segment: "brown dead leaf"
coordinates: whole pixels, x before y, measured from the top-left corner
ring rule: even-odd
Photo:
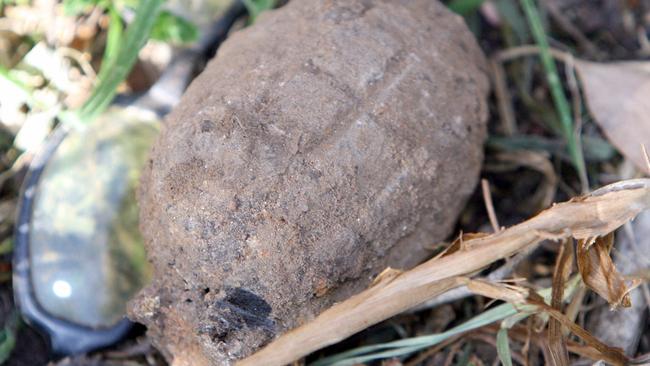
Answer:
[[[583,61],[577,61],[575,65],[581,80],[588,108],[597,123],[602,129],[608,139],[622,154],[633,162],[638,168],[650,175],[650,168],[646,165],[641,146],[650,142],[650,81],[650,62],[634,62],[598,63]]]
[[[628,288],[623,277],[617,270],[610,256],[610,252],[613,244],[614,235],[613,232],[604,236],[593,239],[579,240],[577,248],[577,261],[578,267],[584,282],[587,286],[606,300],[614,308],[621,306],[630,308],[631,304]]]

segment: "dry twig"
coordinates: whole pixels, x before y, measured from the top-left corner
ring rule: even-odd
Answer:
[[[495,233],[501,231],[501,228],[498,221],[491,196],[489,182],[485,179],[481,179],[482,192],[484,201],[489,218],[490,222]]]

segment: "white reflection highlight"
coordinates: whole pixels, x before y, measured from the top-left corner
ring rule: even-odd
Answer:
[[[68,298],[71,296],[72,290],[71,286],[67,281],[61,280],[57,280],[52,284],[52,289],[55,295],[61,298]]]

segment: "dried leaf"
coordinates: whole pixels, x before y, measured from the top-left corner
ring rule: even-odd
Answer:
[[[595,120],[602,129],[608,139],[623,155],[629,159],[640,169],[650,175],[650,168],[646,165],[640,145],[650,143],[650,78],[650,62],[619,62],[606,64],[583,61],[578,61],[575,65],[582,83],[588,107]]]
[[[605,236],[592,239],[580,240],[577,247],[577,261],[579,270],[586,285],[606,300],[614,308],[619,306],[626,307],[630,307],[631,303],[629,295],[630,290],[627,286],[623,277],[617,270],[610,256],[610,251],[613,244],[614,233],[612,232]]]

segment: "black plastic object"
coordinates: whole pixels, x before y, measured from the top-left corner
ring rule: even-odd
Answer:
[[[124,336],[132,325],[124,316],[126,297],[136,290],[130,279],[138,279],[144,272],[137,264],[129,263],[129,256],[143,257],[144,248],[135,248],[139,233],[123,230],[126,225],[137,232],[137,216],[129,206],[125,214],[124,202],[132,202],[133,174],[144,161],[141,148],[155,135],[156,125],[177,101],[192,75],[194,65],[219,45],[237,19],[246,12],[241,2],[236,1],[196,47],[183,51],[175,58],[156,84],[144,95],[128,106],[108,114],[108,120],[100,120],[80,132],[60,126],[52,133],[43,149],[31,163],[22,189],[15,234],[13,287],[16,302],[27,321],[49,335],[53,352],[60,355],[78,354],[113,344]],[[86,205],[72,213],[60,204],[67,200]],[[76,282],[83,288],[82,301],[75,297]],[[144,137],[135,145],[125,140],[135,135]],[[63,231],[64,235],[55,227],[61,223],[76,232]],[[138,152],[139,160],[133,163],[121,160],[130,159],[134,151]],[[103,287],[94,285],[110,283],[111,294],[102,292]],[[70,197],[58,197],[57,187],[61,187]],[[109,262],[104,257],[114,256],[115,250],[124,252]],[[102,266],[107,264],[120,267],[109,269],[108,275]],[[106,208],[104,203],[111,200],[112,206]],[[106,253],[96,253],[95,246]],[[30,252],[35,246],[40,253]],[[103,167],[95,172],[93,166]],[[114,226],[119,226],[120,232],[116,232]],[[98,186],[96,194],[94,185],[96,181]],[[128,120],[135,114],[134,121]],[[66,180],[57,179],[65,176]]]

